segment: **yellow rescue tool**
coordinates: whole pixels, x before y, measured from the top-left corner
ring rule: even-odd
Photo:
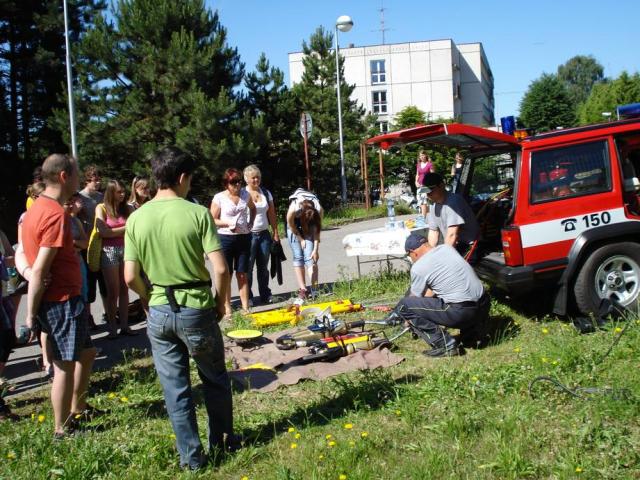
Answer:
[[[360,304],[355,304],[347,299],[300,306],[296,305],[290,305],[289,307],[273,310],[263,312],[253,313],[249,315],[252,319],[255,327],[264,327],[288,323],[294,325],[304,319],[304,314],[305,310],[314,309],[317,311],[323,311],[329,307],[331,314],[345,313],[350,312],[359,311],[365,308]]]

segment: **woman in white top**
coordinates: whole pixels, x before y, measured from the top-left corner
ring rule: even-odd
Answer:
[[[248,165],[243,172],[246,185],[245,189],[249,194],[256,208],[256,214],[251,233],[250,262],[248,274],[249,295],[252,299],[252,281],[254,264],[256,266],[258,287],[261,303],[271,303],[272,295],[269,285],[269,261],[272,243],[280,241],[277,224],[275,207],[272,194],[266,189],[260,187],[261,181],[261,173],[257,165]],[[268,231],[271,226],[272,234]]]
[[[249,270],[249,261],[251,238],[251,230],[253,226],[256,210],[253,202],[249,193],[241,188],[242,180],[241,172],[234,168],[228,168],[223,175],[223,184],[225,189],[214,196],[211,205],[211,213],[218,230],[218,234],[230,273],[235,270],[243,313],[249,313],[249,288],[246,274]],[[230,316],[232,312],[230,299],[231,295],[230,284],[225,301],[225,317]]]

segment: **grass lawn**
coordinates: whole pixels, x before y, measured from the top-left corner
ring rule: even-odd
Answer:
[[[590,335],[578,335],[571,326],[550,317],[530,317],[495,300],[491,311],[493,322],[502,327],[494,343],[483,349],[469,350],[464,357],[431,360],[421,355],[426,345],[405,335],[398,343],[397,352],[407,358],[401,365],[381,371],[358,372],[319,382],[306,382],[267,394],[247,392],[235,394],[235,427],[248,439],[248,446],[219,465],[194,474],[180,471],[171,428],[164,410],[162,394],[150,359],[142,352],[130,352],[128,363],[95,375],[89,402],[111,412],[74,439],[51,443],[52,417],[48,400],[43,392],[14,401],[15,410],[26,417],[20,423],[0,423],[0,478],[16,479],[63,478],[101,478],[358,479],[498,479],[545,478],[623,479],[640,478],[639,368],[640,321],[632,319]],[[406,287],[406,274],[395,274],[336,284],[335,295],[355,300],[399,297]],[[575,399],[546,383],[535,384],[533,399],[528,392],[529,381],[540,374],[556,377],[568,386],[592,386],[628,389],[626,395],[589,395],[589,400]],[[202,437],[205,433],[205,416],[197,375],[193,372]],[[616,336],[629,325],[611,354],[601,360]],[[370,318],[381,314],[366,312]]]
[[[336,208],[326,212],[323,221],[323,227],[333,227],[350,224],[356,221],[361,221],[384,217],[387,215],[386,205],[379,205],[367,209],[363,207],[359,207],[349,206]],[[416,214],[416,211],[411,209],[404,203],[396,203],[395,210],[396,215],[412,214]]]

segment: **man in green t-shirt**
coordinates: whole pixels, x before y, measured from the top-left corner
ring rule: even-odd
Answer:
[[[205,254],[212,264],[217,299],[224,299],[229,282],[227,266],[211,215],[206,208],[186,201],[195,165],[193,158],[173,146],[159,151],[150,162],[158,188],[157,195],[133,213],[128,219],[125,237],[125,279],[129,287],[150,303],[147,331],[151,344],[155,367],[163,387],[167,411],[173,426],[182,467],[195,470],[205,466],[207,458],[199,438],[189,372],[189,356],[195,361],[203,386],[205,404],[209,419],[209,448],[213,450],[231,450],[239,447],[233,432],[231,388],[225,365],[223,341],[218,322],[224,313],[224,300],[216,302],[211,290],[211,279],[205,264]],[[142,269],[153,286],[149,290],[141,276]]]

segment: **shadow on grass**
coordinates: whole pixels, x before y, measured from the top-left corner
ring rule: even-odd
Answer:
[[[252,429],[245,429],[241,433],[246,442],[255,446],[268,443],[275,437],[292,425],[319,426],[328,424],[332,419],[345,416],[350,411],[356,411],[366,406],[367,410],[374,410],[384,407],[388,402],[397,400],[404,390],[396,387],[401,385],[419,382],[423,377],[415,375],[408,375],[395,379],[386,373],[364,371],[362,377],[354,380],[342,377],[338,377],[331,380],[336,393],[332,395],[323,395],[316,403],[299,407],[295,411],[268,424]]]
[[[491,315],[484,326],[475,337],[469,339],[463,340],[464,348],[483,349],[492,346],[498,345],[517,336],[520,332],[520,328],[514,321],[512,317],[505,315]]]
[[[529,318],[533,321],[539,321],[553,311],[555,290],[549,289],[544,289],[524,295],[515,297],[507,295],[505,292],[497,289],[492,289],[491,296],[498,301],[507,305],[518,313]]]

